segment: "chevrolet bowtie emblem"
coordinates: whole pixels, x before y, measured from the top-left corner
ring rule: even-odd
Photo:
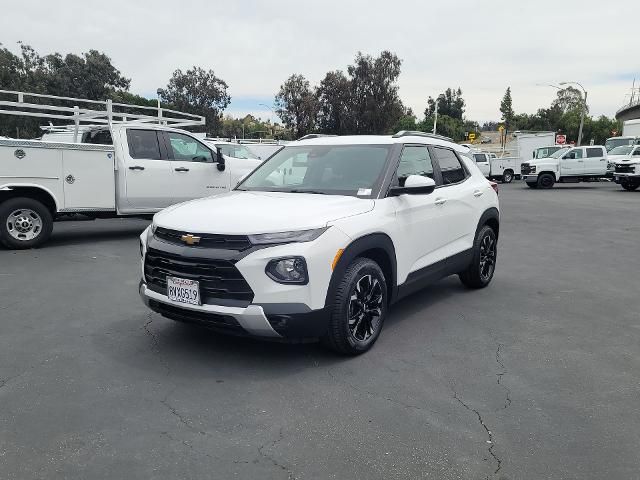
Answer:
[[[199,243],[201,239],[201,237],[192,235],[192,234],[181,235],[181,240],[183,241],[188,245],[193,245]]]

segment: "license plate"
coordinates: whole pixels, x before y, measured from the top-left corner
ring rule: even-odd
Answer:
[[[184,279],[176,277],[167,277],[167,295],[170,300],[179,303],[197,305],[201,305],[201,301],[199,287],[199,282],[194,280]]]

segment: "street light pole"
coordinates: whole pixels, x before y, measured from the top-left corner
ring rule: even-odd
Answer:
[[[582,108],[581,117],[577,142],[577,146],[581,146],[582,136],[584,123],[584,119],[587,107],[587,92],[585,88],[578,82],[560,82],[560,85],[564,85],[571,84],[578,85],[582,90],[584,94],[584,98]]]
[[[161,115],[161,99],[162,89],[158,88],[157,91],[157,99],[158,119],[158,123],[160,123]]]
[[[433,134],[435,135],[436,134],[438,115],[438,98],[436,98],[435,103],[435,114],[433,130]]]

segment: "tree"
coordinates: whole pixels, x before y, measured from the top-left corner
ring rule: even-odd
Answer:
[[[166,102],[172,104],[177,110],[204,116],[206,120],[206,131],[215,134],[221,129],[221,114],[228,105],[231,99],[227,91],[227,83],[216,76],[213,70],[206,71],[200,67],[195,66],[185,72],[179,69],[175,70],[166,88],[161,91],[161,98]]]
[[[316,118],[318,111],[318,103],[315,95],[311,88],[308,80],[303,75],[295,74],[290,76],[280,88],[279,92],[275,98],[276,112],[287,128],[292,129],[297,139],[315,130]]]
[[[41,56],[30,46],[20,43],[20,54],[16,55],[5,48],[0,49],[0,88],[59,96],[79,97],[94,100],[104,100],[129,89],[130,83],[112,63],[108,56],[93,49],[80,55],[70,54],[63,56],[58,53]],[[4,117],[0,123],[0,134],[12,136],[33,137],[41,133],[39,127],[44,121],[38,118]],[[63,101],[46,100],[47,102],[62,105]]]
[[[514,116],[515,114],[513,110],[512,103],[512,99],[510,87],[508,87],[504,95],[500,105],[500,111],[502,115],[502,121],[504,122],[506,130],[509,130],[512,125]]]
[[[401,70],[401,61],[395,54],[388,51],[384,51],[376,58],[358,52],[353,65],[348,66],[347,70],[350,77],[351,120],[349,127],[350,133],[365,134],[388,134],[404,112],[404,108],[398,94],[397,80]]]
[[[316,91],[318,114],[317,124],[319,128],[323,133],[332,134],[340,134],[347,133],[351,125],[350,116],[351,99],[350,96],[350,80],[346,77],[342,71],[336,70],[326,74]]]
[[[462,93],[461,88],[455,89],[448,88],[438,96],[438,115],[445,115],[462,121],[465,108],[465,102],[462,97]],[[436,101],[430,96],[427,101],[428,105],[425,111],[425,117],[432,117],[435,113],[435,107]]]
[[[574,87],[570,86],[566,88],[558,90],[557,97],[552,103],[552,107],[557,107],[564,113],[574,110],[581,111],[583,107],[583,102],[582,92]]]

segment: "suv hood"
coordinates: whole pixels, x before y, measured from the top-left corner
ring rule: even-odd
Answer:
[[[368,212],[374,208],[374,200],[345,196],[296,193],[233,191],[224,194],[199,199],[179,204],[166,208],[154,216],[154,222],[157,226],[186,232],[232,234],[253,234],[303,230],[324,227],[331,221]]]
[[[634,158],[630,155],[609,155],[607,158],[610,163],[637,163],[640,159],[636,157],[637,158]]]

